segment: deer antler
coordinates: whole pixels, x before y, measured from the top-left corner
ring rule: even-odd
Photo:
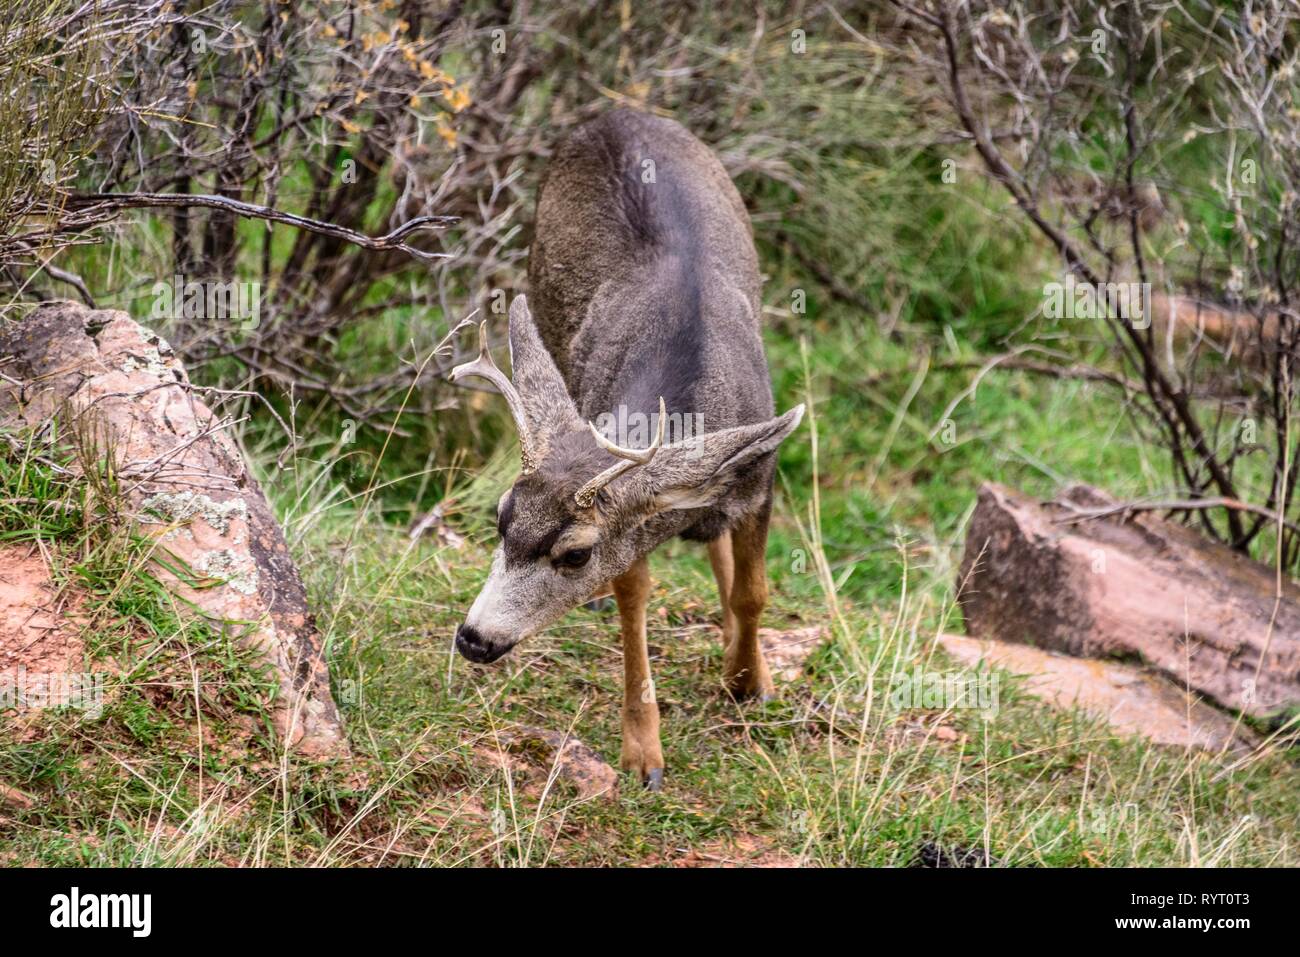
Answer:
[[[494,384],[505,399],[512,415],[519,435],[522,455],[522,473],[526,475],[535,471],[540,464],[541,454],[531,434],[522,398],[510,379],[496,366],[489,351],[486,327],[488,322],[482,321],[479,327],[479,355],[475,360],[456,366],[449,376],[453,382],[467,376],[477,376]]]
[[[575,501],[582,508],[590,507],[599,491],[620,475],[636,467],[646,464],[651,461],[661,446],[664,436],[666,417],[666,409],[664,399],[660,397],[657,435],[652,443],[645,449],[628,449],[621,447],[610,441],[599,431],[593,423],[588,423],[594,437],[598,444],[604,449],[622,460],[611,466],[583,485],[575,494]]]

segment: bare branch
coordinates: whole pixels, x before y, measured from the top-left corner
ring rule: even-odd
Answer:
[[[203,207],[221,210],[243,217],[281,223],[314,233],[342,240],[365,249],[378,250],[400,250],[426,262],[452,258],[452,254],[428,252],[409,245],[403,240],[416,231],[443,228],[459,221],[459,217],[426,215],[414,218],[383,236],[371,237],[349,228],[264,206],[243,202],[229,197],[198,194],[126,193],[69,194],[66,201],[70,208],[98,211],[138,208],[180,208]]]

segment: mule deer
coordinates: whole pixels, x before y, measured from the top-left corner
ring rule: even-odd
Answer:
[[[725,685],[734,696],[770,696],[774,688],[756,636],[767,595],[765,552],[777,445],[799,425],[801,405],[776,418],[760,330],[760,277],[748,219],[740,197],[716,157],[678,123],[618,109],[576,129],[554,153],[539,193],[529,272],[536,320],[520,295],[508,312],[512,381],[493,364],[482,325],[479,358],[453,369],[452,379],[478,375],[494,383],[509,404],[522,449],[522,473],[497,504],[499,537],[488,579],[456,633],[455,646],[469,661],[489,662],[612,584],[621,622],[624,667],[622,766],[655,790],[661,786],[664,764],[646,643],[649,552],[673,536],[707,542],[722,604]],[[637,442],[603,434],[589,421],[617,409],[641,416],[651,425]],[[702,414],[705,433],[665,444],[665,426],[671,416]]]

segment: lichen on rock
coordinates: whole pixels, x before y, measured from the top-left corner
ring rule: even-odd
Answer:
[[[172,493],[161,492],[151,495],[141,503],[142,520],[151,521],[148,512],[155,512],[176,523],[187,523],[197,516],[202,518],[210,526],[223,534],[229,533],[232,517],[247,521],[248,511],[246,502],[239,497],[219,502],[202,492],[186,491]]]
[[[160,380],[165,381],[171,379],[172,362],[162,356],[158,348],[149,346],[142,350],[142,355],[130,354],[124,357],[118,368],[123,373],[128,375],[141,371]]]
[[[225,585],[244,595],[255,595],[258,589],[259,575],[256,563],[246,554],[240,554],[230,549],[215,549],[199,552],[192,562],[193,569],[200,574],[223,581]]]

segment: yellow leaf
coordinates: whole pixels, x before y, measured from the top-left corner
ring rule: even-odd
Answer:
[[[458,113],[472,102],[470,94],[463,88],[454,88],[444,92],[444,96],[448,104],[452,111]]]
[[[354,123],[346,119],[339,121],[344,130],[351,134],[355,134],[361,132],[361,127]]]
[[[457,141],[457,134],[454,128],[449,125],[446,114],[439,112],[436,118],[436,130],[438,134],[450,148],[455,148]]]

